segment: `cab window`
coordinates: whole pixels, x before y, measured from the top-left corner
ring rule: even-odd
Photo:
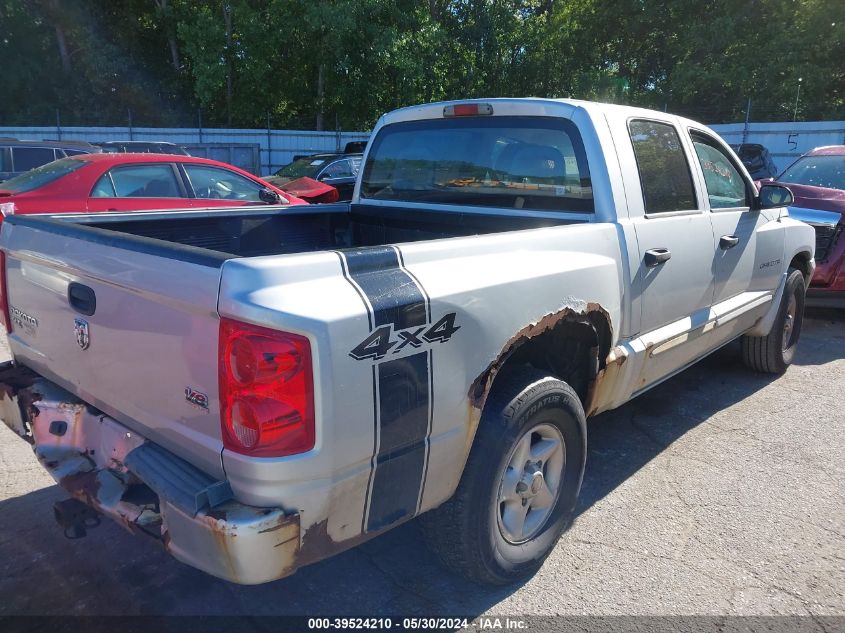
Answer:
[[[690,169],[678,132],[672,124],[648,120],[632,120],[629,125],[629,129],[640,177],[645,213],[650,214],[694,210],[697,206]]]
[[[739,171],[725,152],[714,139],[693,130],[690,135],[704,176],[710,209],[746,207],[750,206],[747,184]]]

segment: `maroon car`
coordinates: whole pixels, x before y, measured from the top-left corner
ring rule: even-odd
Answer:
[[[807,294],[808,304],[831,307],[845,307],[845,211],[845,145],[819,147],[803,155],[791,165],[778,177],[777,182],[786,185],[793,192],[794,203],[789,210],[790,216],[810,224],[816,230],[816,247],[815,258],[817,266]]]

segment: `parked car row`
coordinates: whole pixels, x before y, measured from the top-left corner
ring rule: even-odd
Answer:
[[[67,157],[36,168],[0,184],[0,212],[5,216],[16,214],[146,210],[163,209],[227,207],[260,204],[304,204],[302,200],[236,167],[205,158],[162,154],[121,154],[99,153]]]
[[[204,206],[282,203],[286,200],[315,203],[351,200],[363,156],[364,142],[348,143],[343,153],[322,153],[295,157],[294,161],[262,179],[225,163],[191,158],[185,149],[173,143],[141,141],[113,141],[94,143],[75,141],[26,141],[0,138],[0,184],[0,210],[4,215],[15,213],[158,209]],[[789,214],[810,224],[816,231],[816,260],[818,264],[807,298],[816,305],[845,306],[845,169],[845,146],[822,147],[805,153],[779,176],[769,150],[760,144],[746,143],[731,146],[753,179],[764,182],[774,181],[788,185],[796,198]],[[98,154],[122,154],[113,160],[78,158]],[[153,156],[171,156],[162,160]]]

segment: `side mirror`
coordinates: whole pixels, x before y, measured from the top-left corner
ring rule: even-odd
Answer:
[[[785,186],[774,184],[763,184],[760,189],[757,199],[758,202],[757,209],[767,209],[788,206],[794,204],[794,198],[792,192]]]
[[[281,204],[281,196],[276,192],[270,189],[265,187],[259,191],[259,197],[262,202],[269,204]]]

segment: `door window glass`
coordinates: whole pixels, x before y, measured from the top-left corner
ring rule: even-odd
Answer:
[[[354,173],[353,172],[351,162],[347,159],[334,162],[326,168],[320,178],[330,178],[353,177]]]
[[[125,166],[112,169],[110,173],[115,195],[119,197],[167,198],[183,198],[173,168],[169,163],[158,164]]]
[[[108,197],[117,197],[111,179],[110,175],[107,173],[98,180],[91,193],[91,197],[97,198]]]
[[[55,160],[55,154],[53,148],[33,147],[13,147],[12,150],[15,171],[22,172],[47,164]]]
[[[634,120],[628,125],[639,172],[646,214],[691,210],[697,208],[693,185],[688,162],[678,134],[674,126],[664,123],[646,120]]]
[[[262,188],[260,184],[230,170],[208,166],[184,164],[185,169],[194,190],[196,197],[202,199],[220,199],[257,202],[262,202],[259,194]]]
[[[715,142],[703,134],[692,132],[691,135],[696,153],[704,175],[710,208],[731,208],[748,206],[746,183],[738,170],[722,149],[717,146]]]

